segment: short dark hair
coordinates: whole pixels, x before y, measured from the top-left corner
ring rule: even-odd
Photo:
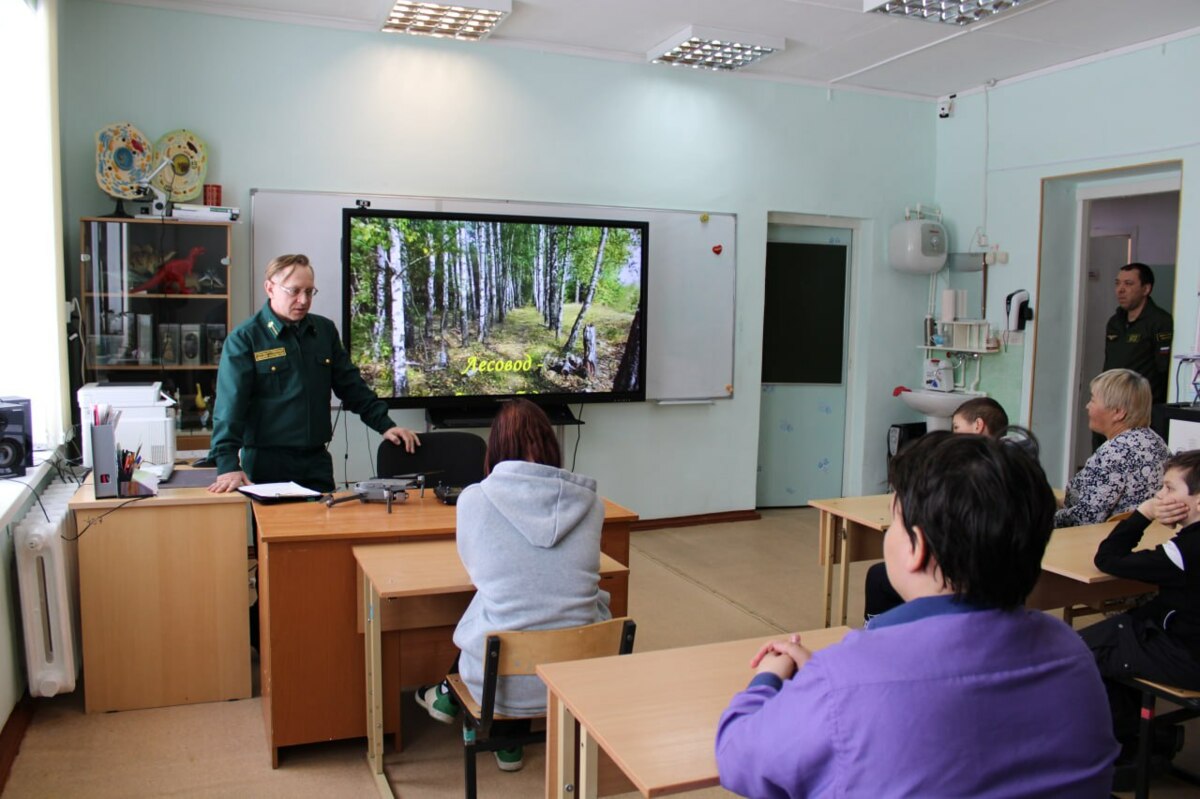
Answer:
[[[1055,498],[1041,466],[1022,446],[989,437],[954,435],[946,431],[935,431],[921,437],[892,460],[889,475],[905,530],[914,546],[918,526],[926,541],[926,558],[934,557],[945,581],[959,599],[978,606],[1011,609],[1021,605],[1036,583],[1041,573],[1041,559],[1054,526]]]
[[[1164,464],[1163,473],[1173,469],[1181,471],[1190,496],[1200,493],[1200,450],[1190,450],[1171,455]]]
[[[541,408],[528,400],[518,399],[504,403],[492,422],[485,459],[485,469],[489,474],[496,464],[506,460],[527,461],[560,468],[562,464],[561,450],[549,418]]]
[[[1120,271],[1127,271],[1136,270],[1139,275],[1139,280],[1141,284],[1153,287],[1155,280],[1154,274],[1151,268],[1146,264],[1139,262],[1133,262],[1121,267]]]
[[[956,409],[954,416],[961,416],[968,422],[973,422],[978,419],[982,420],[989,436],[998,437],[1009,425],[1009,419],[1002,406],[994,399],[987,397],[976,397],[965,402]]]

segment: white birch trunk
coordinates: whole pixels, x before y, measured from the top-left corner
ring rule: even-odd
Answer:
[[[404,252],[399,231],[390,229],[391,247],[389,259],[392,269],[391,284],[392,324],[392,352],[393,396],[406,396],[408,392],[406,338],[406,309],[405,305],[407,273],[407,264],[403,262]]]
[[[608,232],[608,228],[603,228],[598,246],[596,258],[592,275],[583,303],[574,322],[569,336],[563,348],[564,353],[569,352],[574,345],[579,330],[587,310],[590,308],[602,269],[603,258]]]

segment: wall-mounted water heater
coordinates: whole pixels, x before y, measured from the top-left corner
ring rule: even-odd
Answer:
[[[940,271],[947,261],[947,235],[944,226],[939,222],[928,219],[910,219],[896,224],[890,229],[888,247],[888,258],[890,266],[899,271],[918,274],[931,274]]]

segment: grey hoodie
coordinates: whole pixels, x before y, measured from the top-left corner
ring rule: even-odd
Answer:
[[[457,503],[457,544],[460,557],[478,591],[455,629],[454,642],[461,651],[459,665],[460,675],[477,701],[482,693],[484,647],[487,634],[498,631],[546,629],[583,625],[611,618],[608,593],[598,588],[601,531],[604,518],[604,506],[593,479],[553,467],[521,461],[499,462],[483,482],[464,489]],[[537,676],[503,678],[498,685],[496,712],[514,716],[536,715],[546,710],[546,689]]]

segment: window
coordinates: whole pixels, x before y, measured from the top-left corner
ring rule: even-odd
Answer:
[[[55,82],[55,2],[51,0],[0,0],[0,106],[10,111],[0,129],[0,153],[4,153],[5,171],[0,198],[0,363],[0,395],[28,397],[32,402],[34,446],[61,444],[69,415],[65,325],[66,321],[61,225],[61,193],[58,162],[57,89]]]

